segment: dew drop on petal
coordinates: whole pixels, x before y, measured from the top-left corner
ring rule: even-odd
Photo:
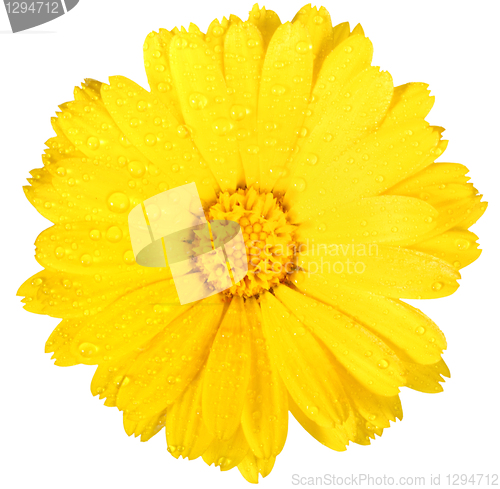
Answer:
[[[107,203],[109,209],[117,213],[122,213],[127,211],[129,207],[130,203],[129,198],[124,193],[120,192],[115,192],[108,197]]]

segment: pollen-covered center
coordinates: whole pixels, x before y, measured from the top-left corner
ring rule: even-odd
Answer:
[[[243,260],[247,260],[248,266],[248,271],[245,277],[225,291],[226,294],[247,297],[254,296],[284,281],[294,268],[295,245],[293,235],[295,226],[288,223],[285,212],[281,205],[272,193],[260,193],[251,187],[250,189],[240,189],[233,193],[221,192],[216,203],[210,207],[207,218],[211,221],[224,220],[237,222],[241,228],[245,245],[245,249],[236,248],[227,250],[227,258],[238,266]]]

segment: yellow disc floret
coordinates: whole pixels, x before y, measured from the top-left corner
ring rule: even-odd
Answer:
[[[237,222],[240,226],[245,243],[246,250],[234,250],[232,258],[236,260],[248,260],[248,272],[244,279],[235,284],[225,292],[228,294],[249,297],[254,296],[286,280],[287,276],[294,268],[295,245],[293,235],[295,226],[288,223],[286,214],[280,203],[272,193],[260,193],[253,188],[247,189],[238,189],[235,193],[221,192],[216,203],[209,208],[208,215],[209,220],[225,220]]]

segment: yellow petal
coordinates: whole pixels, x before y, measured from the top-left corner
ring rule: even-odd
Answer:
[[[142,420],[138,421],[128,418],[124,413],[123,420],[124,428],[127,434],[130,436],[134,435],[136,437],[140,436],[141,442],[146,442],[158,433],[165,425],[166,412],[162,412]]]
[[[110,407],[116,407],[116,398],[119,390],[123,382],[129,382],[126,379],[126,373],[128,368],[136,358],[137,354],[135,351],[115,361],[110,363],[98,366],[92,379],[91,386],[91,391],[94,396],[99,396],[99,400],[105,398],[104,405]]]
[[[258,4],[254,4],[253,8],[249,13],[248,21],[257,26],[262,34],[265,48],[268,45],[277,28],[282,24],[277,14],[271,10],[266,10],[266,7],[259,8]]]
[[[211,348],[205,371],[205,376],[203,392],[203,418],[208,429],[217,439],[226,440],[232,436],[240,425],[240,420],[250,375],[250,336],[248,319],[244,309],[244,300],[240,297],[233,297],[230,305],[219,328]]]
[[[433,106],[435,97],[430,95],[428,88],[428,84],[420,83],[409,83],[395,87],[389,110],[386,119],[385,123],[389,123],[396,124],[400,121],[415,118],[425,118],[428,114]]]
[[[229,25],[228,19],[224,17],[220,23],[218,19],[214,19],[209,26],[204,40],[213,53],[214,59],[221,70],[223,69],[224,55],[223,56],[224,38],[226,33]]]
[[[103,83],[93,79],[86,78],[80,87],[75,87],[74,94],[75,100],[92,101],[102,103],[100,91]]]
[[[286,161],[294,147],[297,135],[305,116],[311,90],[313,59],[311,42],[306,28],[300,23],[295,24],[287,23],[278,28],[273,36],[267,50],[263,65],[258,104],[258,119],[260,174],[260,188],[270,192],[284,167]]]
[[[379,196],[359,200],[339,206],[326,212],[319,220],[307,221],[299,226],[295,234],[296,240],[300,242],[333,243],[385,243],[403,245],[408,245],[417,242],[420,236],[425,235],[436,226],[435,219],[439,214],[431,205],[419,199],[399,196]]]
[[[258,483],[258,478],[259,472],[265,478],[271,471],[274,465],[275,461],[275,457],[271,457],[268,459],[264,459],[257,457],[250,451],[249,451],[246,456],[238,465],[238,469],[243,476],[248,482],[256,484]]]
[[[204,374],[202,370],[189,385],[181,396],[167,411],[166,432],[168,448],[169,452],[176,458],[180,456],[192,460],[199,457],[206,451],[213,439],[203,421],[201,403],[202,403],[203,377]]]
[[[349,132],[345,125],[337,126],[329,132],[323,128],[325,120],[332,124],[341,117],[349,116],[352,120],[351,114],[343,110],[340,114],[338,109],[332,110],[333,105],[345,100],[345,96],[341,98],[340,93],[349,93],[346,88],[363,72],[370,67],[373,53],[373,47],[370,41],[360,34],[347,40],[330,53],[325,60],[313,89],[311,98],[302,127],[299,132],[298,146],[298,154],[294,155],[287,165],[287,174],[278,181],[275,189],[282,193],[288,189],[298,185],[299,180],[291,177],[297,168],[299,159],[304,163],[306,157],[311,153],[318,157],[320,150],[331,151],[330,146],[334,149],[336,144],[345,144],[340,137],[334,144],[332,131],[336,132],[343,127]],[[368,72],[358,79],[366,81]],[[377,69],[372,69],[370,73],[375,73]],[[355,128],[359,132],[359,124]],[[313,157],[309,164],[315,161]],[[314,139],[310,139],[314,132]]]
[[[332,428],[326,428],[319,425],[310,419],[291,397],[289,406],[291,412],[294,417],[311,436],[327,447],[337,451],[345,451],[346,447],[349,442],[349,438],[346,433],[345,429],[342,424]]]
[[[437,393],[443,391],[443,387],[439,384],[444,381],[443,377],[450,377],[450,373],[448,368],[444,361],[442,360],[432,365],[422,365],[406,362],[405,365],[408,371],[408,376],[407,387],[421,392],[430,393]]]
[[[103,104],[93,101],[72,101],[60,106],[62,112],[58,114],[58,122],[65,135],[78,150],[93,161],[120,170],[131,161],[139,161],[147,168],[148,161],[131,143],[117,126],[105,108]]]
[[[344,368],[367,389],[377,394],[385,396],[395,396],[399,391],[399,387],[405,384],[405,370],[403,364],[390,348],[378,338],[359,324],[332,308],[287,287],[278,287],[275,291],[276,297],[296,316],[305,324],[316,337],[320,339]]]
[[[137,267],[132,271],[120,274],[110,273],[101,273],[91,276],[82,274],[42,270],[29,279],[19,288],[17,295],[25,297],[22,301],[26,310],[39,314],[46,314],[53,317],[68,318],[74,318],[93,315],[100,312],[119,297],[139,288],[144,287],[153,282],[169,279],[170,275],[167,268],[155,268]]]
[[[239,186],[244,186],[244,173],[239,154],[234,125],[231,121],[230,115],[233,104],[232,96],[227,94],[227,87],[221,70],[214,60],[213,53],[203,39],[195,35],[184,33],[178,33],[171,44],[171,67],[175,84],[179,95],[181,107],[186,123],[192,131],[192,138],[217,180],[222,190],[234,190]]]
[[[350,27],[349,22],[343,22],[333,27],[333,36],[334,40],[333,44],[333,48],[335,48],[350,36]]]
[[[328,284],[337,284],[368,291],[381,295],[397,298],[435,298],[442,297],[452,294],[458,287],[457,279],[461,276],[454,267],[439,258],[409,249],[372,244],[367,246],[362,244],[354,245],[333,244],[316,246],[312,243],[309,250],[305,249],[298,255],[298,264],[311,274],[320,273]]]
[[[328,11],[325,7],[313,7],[309,4],[301,8],[294,18],[293,22],[300,22],[307,27],[310,35],[313,48],[314,64],[314,77],[315,79],[327,55],[332,51],[334,43],[334,37],[332,24],[330,15]]]
[[[136,360],[129,368],[127,375],[129,382],[121,386],[117,399],[117,405],[120,409],[138,416],[147,416],[159,412],[178,398],[196,375],[208,356],[212,342],[222,318],[224,304],[215,296],[199,303],[178,318],[167,328],[156,336],[147,347],[138,355]]]
[[[134,146],[140,150],[154,166],[153,173],[156,179],[167,181],[170,188],[190,183],[195,182],[201,198],[207,202],[214,202],[217,186],[215,180],[188,136],[186,129],[153,94],[146,91],[132,81],[124,77],[118,76],[110,78],[110,84],[103,87],[102,93],[104,102],[108,110],[117,124]]]
[[[442,352],[446,347],[446,341],[443,334],[433,321],[432,321],[420,311],[403,302],[357,289],[353,289],[334,283],[329,283],[327,279],[319,274],[296,273],[291,278],[294,285],[301,291],[331,306],[356,320],[378,336],[401,349],[412,359],[416,362],[424,364],[431,364],[439,361]]]
[[[478,248],[479,244],[477,242],[478,237],[473,232],[458,229],[454,230],[453,229],[426,240],[421,241],[411,246],[412,249],[433,255],[448,262],[458,269],[464,268],[476,260],[480,255],[482,250]]]
[[[252,451],[258,458],[267,459],[280,453],[286,440],[288,425],[288,413],[287,392],[278,372],[271,362],[267,350],[267,344],[261,329],[262,313],[255,299],[249,299],[245,304],[247,317],[250,323],[251,353],[251,374],[241,421],[244,433]]]
[[[203,460],[209,465],[213,464],[222,471],[226,471],[236,466],[244,459],[248,452],[249,448],[244,436],[243,431],[240,426],[234,435],[227,440],[222,440],[214,439],[207,450],[203,453]]]
[[[230,115],[237,132],[238,144],[245,173],[246,183],[249,188],[257,182],[259,175],[257,120],[257,106],[261,71],[264,58],[264,43],[260,32],[257,27],[249,22],[241,24],[235,24],[230,27],[225,37],[224,48],[224,66],[226,83],[228,88],[233,94],[234,105],[232,106]]]
[[[165,29],[159,29],[158,33],[153,31],[146,37],[143,48],[144,52],[144,64],[152,96],[160,101],[181,124],[183,120],[177,93],[173,81],[170,66],[169,54],[173,33]]]
[[[126,226],[111,226],[105,223],[75,222],[67,225],[57,224],[47,229],[40,234],[35,242],[36,248],[36,258],[42,266],[54,270],[93,276],[100,273],[118,273],[127,272],[139,267],[135,261]],[[122,239],[116,241],[118,236]]]
[[[322,426],[329,427],[342,422],[347,415],[344,403],[345,397],[342,386],[335,371],[334,366],[321,345],[301,322],[293,315],[270,293],[266,293],[260,297],[263,317],[263,330],[265,338],[269,345],[269,354],[273,363],[278,370],[291,396],[309,418]]]
[[[111,361],[145,345],[152,338],[193,306],[192,304],[180,305],[174,284],[169,280],[145,286],[121,297],[96,316],[79,320],[83,326],[74,337],[72,341],[73,353],[81,357],[81,363],[92,364]],[[123,314],[128,310],[134,313]]]

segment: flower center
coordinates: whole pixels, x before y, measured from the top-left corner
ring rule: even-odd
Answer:
[[[235,193],[221,192],[216,203],[209,208],[208,215],[209,220],[225,220],[237,222],[240,226],[245,244],[246,250],[233,249],[227,252],[229,258],[233,259],[236,266],[241,266],[243,260],[247,259],[248,271],[245,277],[228,289],[224,293],[231,296],[236,295],[247,297],[254,296],[286,280],[295,267],[295,243],[293,237],[295,226],[288,223],[286,214],[281,205],[272,193],[260,193],[253,188],[247,189],[238,189]]]

